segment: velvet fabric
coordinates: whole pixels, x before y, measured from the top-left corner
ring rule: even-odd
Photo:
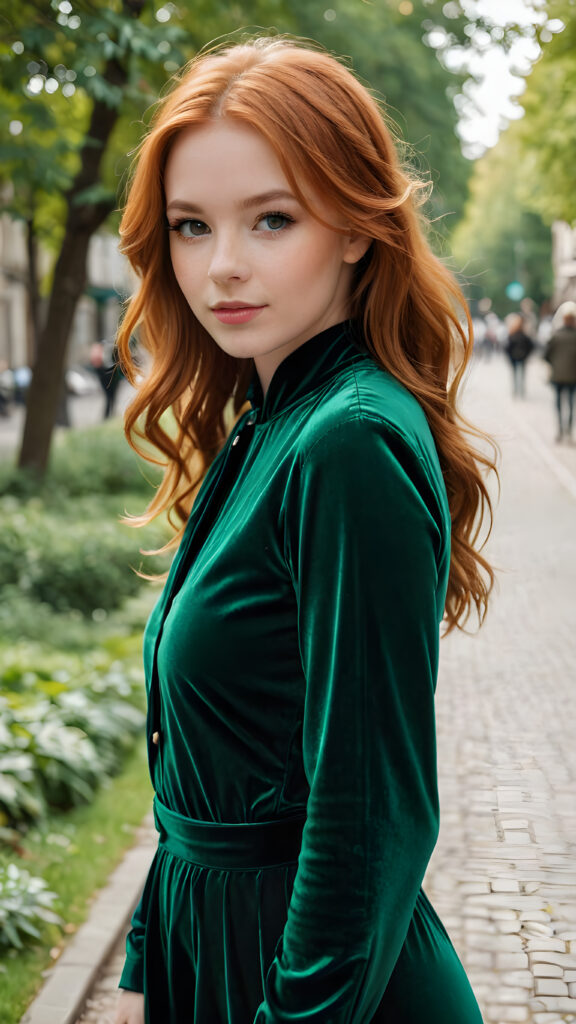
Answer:
[[[158,801],[160,842],[129,936],[121,986],[145,993],[146,1024],[368,1024],[482,1024],[477,1004],[447,934],[420,887],[437,836],[438,816],[434,707],[439,641],[449,565],[450,517],[441,469],[426,418],[417,401],[365,353],[351,324],[339,324],[310,340],[281,362],[265,396],[253,385],[252,410],[244,415],[206,476],[163,592],[147,626],[144,652],[149,704],[148,741],[151,774]],[[298,857],[290,846],[266,858],[259,828],[252,863],[236,860],[237,827],[302,819],[306,816]],[[204,843],[223,826],[216,862]]]

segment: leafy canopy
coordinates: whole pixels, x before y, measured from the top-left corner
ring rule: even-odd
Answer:
[[[140,138],[147,112],[163,89],[168,78],[211,39],[239,37],[244,31],[278,31],[314,38],[337,54],[353,54],[352,66],[384,98],[412,149],[412,158],[439,186],[434,214],[462,207],[468,167],[459,150],[452,93],[459,81],[443,67],[430,40],[430,29],[447,19],[442,10],[457,6],[460,15],[451,18],[446,40],[462,39],[465,20],[459,6],[421,0],[368,4],[354,0],[342,0],[331,10],[299,0],[255,0],[235,3],[201,0],[177,8],[172,2],[159,7],[147,0],[112,0],[106,3],[84,0],[53,0],[48,4],[25,0],[4,0],[2,17],[0,117],[11,129],[0,149],[1,179],[6,184],[4,205],[15,217],[36,218],[38,226],[57,249],[65,213],[64,197],[78,169],[80,153],[95,100],[118,109],[120,116],[105,156],[99,195],[91,194],[88,200],[117,194],[127,166],[127,156]],[[114,63],[129,70],[125,87],[115,84],[109,70]]]

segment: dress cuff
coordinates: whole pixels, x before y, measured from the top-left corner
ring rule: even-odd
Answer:
[[[136,992],[143,993],[144,989],[143,964],[140,959],[133,959],[127,957],[121,976],[119,983],[119,987]]]

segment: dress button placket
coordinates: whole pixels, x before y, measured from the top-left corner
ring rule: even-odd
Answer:
[[[156,669],[157,653],[165,618],[170,609],[174,597],[180,588],[182,581],[182,576],[188,572],[195,558],[206,539],[205,533],[199,539],[196,535],[196,545],[190,545],[188,556],[182,563],[180,568],[173,581],[171,594],[167,596],[162,623],[158,633],[154,655],[154,672]],[[152,719],[156,723],[160,722],[161,711],[157,680],[156,676],[151,688],[151,703],[155,696],[156,707]],[[255,412],[249,415],[243,427],[234,437],[229,448],[235,448],[241,440],[242,432],[246,426],[254,427],[257,417]],[[233,465],[225,462],[217,482],[216,494],[226,479],[226,468],[229,475]],[[151,739],[156,754],[160,753],[159,749],[161,733],[157,728],[152,734]],[[205,516],[209,506],[204,511]],[[235,452],[235,463],[237,454]],[[227,489],[225,488],[224,498]]]

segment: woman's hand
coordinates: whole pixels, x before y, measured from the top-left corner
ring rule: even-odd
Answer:
[[[127,990],[122,990],[119,996],[114,1024],[144,1024],[145,1019],[144,1010],[144,997],[142,993],[135,992]]]

